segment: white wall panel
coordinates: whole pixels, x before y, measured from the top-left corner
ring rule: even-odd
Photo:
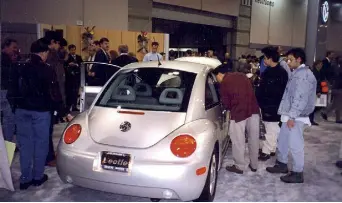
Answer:
[[[251,27],[251,31],[250,42],[254,44],[263,44],[278,45],[298,47],[304,47],[305,45],[306,28],[307,8],[307,0],[274,0],[274,6],[272,7],[263,4],[257,3],[253,0],[252,4]]]
[[[270,7],[262,4],[257,3],[256,4],[254,0],[252,3],[251,20],[250,43],[263,44],[267,44],[268,42],[268,36],[270,11]]]

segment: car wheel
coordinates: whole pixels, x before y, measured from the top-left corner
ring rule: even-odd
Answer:
[[[212,155],[206,181],[202,192],[199,198],[193,201],[198,202],[212,202],[214,199],[216,191],[217,180],[218,172],[218,156],[216,152],[215,154],[215,150]]]

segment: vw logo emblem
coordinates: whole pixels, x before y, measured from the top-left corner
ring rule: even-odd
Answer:
[[[131,128],[131,123],[130,123],[127,121],[124,122],[120,124],[120,129],[122,132],[126,132],[130,130]]]
[[[329,18],[329,5],[328,1],[324,1],[324,3],[322,5],[321,11],[322,19],[324,23],[328,23],[327,22]]]

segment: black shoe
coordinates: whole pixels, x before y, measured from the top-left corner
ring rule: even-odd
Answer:
[[[236,167],[238,166],[233,165],[231,166],[227,166],[226,169],[227,171],[239,174],[243,174],[243,170],[241,170],[238,168]]]
[[[336,163],[336,167],[340,168],[341,170],[342,168],[342,161],[337,161]]]
[[[283,174],[288,173],[288,171],[287,164],[279,162],[280,161],[276,161],[276,164],[272,167],[267,167],[266,170],[267,172],[275,174],[283,173],[285,173]]]
[[[319,124],[313,121],[310,123],[314,126],[319,126]]]
[[[336,121],[337,124],[342,124],[342,121]]]
[[[31,186],[33,181],[31,181],[27,183],[20,183],[20,190],[26,190]]]
[[[261,161],[266,161],[272,157],[268,154],[262,153],[261,153],[258,159]]]
[[[44,178],[42,178],[39,180],[33,180],[32,183],[33,186],[40,186],[48,180],[48,177],[45,173],[43,177]]]
[[[250,168],[252,172],[257,172],[257,169],[252,168],[252,167],[249,163],[249,168]]]
[[[280,180],[286,183],[303,183],[304,181],[304,179],[303,172],[291,172],[286,175],[281,177],[280,176]]]
[[[271,152],[270,155],[272,157],[276,155],[276,153],[275,152]]]
[[[321,117],[325,120],[327,120],[328,119],[327,114],[326,114],[322,112],[321,115]]]

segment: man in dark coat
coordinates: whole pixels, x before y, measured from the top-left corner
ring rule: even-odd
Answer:
[[[112,64],[121,67],[123,67],[131,63],[137,62],[139,61],[135,58],[128,55],[128,46],[126,45],[120,45],[118,49],[120,56],[118,57],[113,61],[112,60]]]
[[[42,38],[33,43],[31,47],[31,55],[30,59],[26,64],[19,66],[12,70],[10,80],[8,94],[8,99],[15,114],[17,129],[17,137],[19,145],[21,174],[20,181],[20,189],[25,190],[32,185],[39,186],[48,180],[48,176],[44,172],[46,158],[49,150],[49,141],[50,133],[49,131],[51,119],[51,111],[59,110],[65,117],[62,97],[60,92],[56,74],[52,67],[45,63],[48,55],[49,47]]]
[[[322,92],[321,82],[322,82],[327,80],[326,76],[322,70],[323,64],[321,60],[318,60],[313,64],[312,71],[317,81],[317,86],[316,93],[319,98]],[[316,112],[316,111],[320,109],[319,107],[316,107],[314,111],[314,112],[311,113],[309,117],[312,124],[313,125],[317,125],[319,124],[314,121],[314,116]]]
[[[103,86],[111,76],[112,75],[108,74],[108,70],[107,70],[109,66],[107,65],[94,64],[93,68],[92,68],[90,76],[94,78],[93,79],[92,81],[94,83],[89,85],[99,86]],[[94,62],[105,63],[109,63],[110,61],[110,57],[108,53],[109,49],[109,40],[106,38],[101,38],[99,42],[100,42],[100,46],[101,48],[97,52],[95,56]]]
[[[46,62],[54,71],[56,75],[59,88],[60,94],[62,98],[62,105],[64,108],[62,112],[54,111],[51,112],[50,135],[49,151],[46,162],[46,165],[53,167],[57,166],[56,165],[54,147],[52,137],[54,124],[59,120],[62,120],[63,115],[65,110],[66,112],[66,107],[65,82],[64,55],[60,53],[61,45],[65,45],[67,43],[62,36],[59,36],[57,32],[53,31],[47,31],[44,38],[46,44],[48,44],[49,49],[49,53]]]
[[[264,161],[270,159],[270,156],[275,154],[277,146],[277,138],[280,131],[279,123],[280,121],[280,115],[278,115],[278,109],[282,99],[283,94],[285,90],[288,79],[288,74],[285,69],[280,66],[279,61],[279,54],[276,47],[270,47],[272,46],[262,49],[264,56],[263,60],[267,68],[261,76],[260,84],[256,90],[256,94],[261,111],[262,115],[262,119],[264,123],[266,131],[265,137],[266,139],[263,143],[262,152],[259,157],[259,160]]]
[[[5,39],[1,46],[1,86],[0,97],[1,105],[0,103],[1,111],[1,119],[2,127],[4,138],[7,141],[14,142],[15,121],[14,116],[7,98],[7,94],[9,86],[10,73],[11,69],[15,66],[16,61],[12,60],[14,59],[18,52],[18,48],[17,41],[13,39]]]
[[[76,111],[77,109],[77,102],[79,93],[81,73],[81,69],[80,68],[83,61],[81,56],[76,54],[76,45],[72,44],[68,46],[69,53],[68,58],[65,64],[66,70],[66,101],[67,109],[71,111]]]

